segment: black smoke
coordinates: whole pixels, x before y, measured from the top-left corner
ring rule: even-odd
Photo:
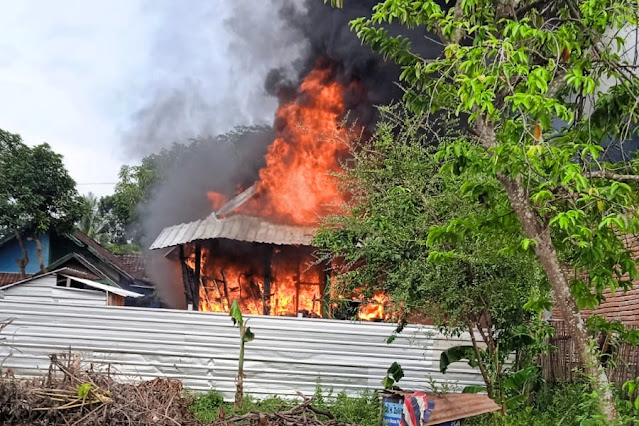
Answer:
[[[195,137],[196,142],[163,151],[160,183],[153,189],[153,198],[139,207],[144,231],[143,246],[148,247],[164,227],[204,218],[213,211],[205,193],[211,190],[233,196],[239,187],[247,187],[257,179],[268,146],[273,140],[273,116],[278,105],[301,100],[298,88],[305,76],[315,67],[330,68],[334,79],[342,84],[349,118],[372,130],[377,118],[376,106],[400,100],[403,90],[396,84],[401,70],[360,42],[347,23],[354,18],[371,15],[376,0],[351,0],[344,2],[344,9],[334,9],[319,0],[277,0],[270,2],[236,1],[223,3],[227,15],[223,25],[227,40],[223,64],[205,59],[216,45],[218,55],[220,47],[205,37],[207,20],[213,21],[217,2],[194,2],[193,8],[176,8],[176,15],[187,15],[189,24],[185,29],[167,22],[167,28],[159,40],[175,49],[182,43],[200,43],[184,47],[169,63],[160,55],[163,67],[169,66],[179,76],[183,70],[195,70],[183,78],[172,78],[169,85],[159,84],[149,92],[149,100],[132,119],[132,125],[124,137],[130,151],[145,155]],[[158,263],[156,251],[151,276],[164,287],[163,295],[177,306],[181,291],[165,283],[176,279],[166,272],[175,270]],[[423,29],[410,32],[409,36],[416,51],[425,56],[436,55],[442,48]],[[262,125],[244,133],[220,136],[239,124]],[[389,26],[389,32],[397,34],[399,27]],[[223,89],[216,88],[219,81],[227,82]],[[159,44],[158,53],[166,47]]]

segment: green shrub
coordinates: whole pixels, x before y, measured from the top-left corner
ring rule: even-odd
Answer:
[[[326,410],[333,414],[337,420],[348,423],[354,423],[364,425],[378,425],[381,421],[381,405],[378,393],[367,389],[356,397],[350,397],[343,391],[334,396],[332,390],[323,390],[318,386],[315,393],[315,398],[314,407]]]
[[[210,423],[218,418],[218,409],[225,405],[222,394],[215,390],[211,390],[203,394],[196,394],[193,403],[190,408],[191,412],[193,413],[197,420],[206,423]]]
[[[483,415],[467,420],[466,426],[545,426],[550,425],[575,426],[589,424],[589,419],[595,422],[599,421],[596,401],[588,383],[565,383],[567,384],[545,385],[541,386],[533,396],[531,404],[510,410],[503,417],[500,413]]]

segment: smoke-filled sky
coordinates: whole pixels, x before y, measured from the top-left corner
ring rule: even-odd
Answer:
[[[120,165],[134,163],[144,156],[176,141],[195,136],[222,133],[239,124],[271,124],[277,101],[265,93],[264,78],[269,70],[292,63],[300,52],[299,40],[289,39],[277,14],[281,1],[223,0],[111,0],[107,1],[59,0],[55,1],[21,0],[0,2],[0,128],[20,134],[30,145],[46,141],[65,158],[65,163],[83,193],[91,191],[100,195],[111,193]]]

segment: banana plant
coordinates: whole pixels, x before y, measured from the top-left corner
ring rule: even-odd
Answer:
[[[396,384],[400,379],[404,377],[404,373],[401,365],[394,361],[388,369],[385,377],[383,378],[382,383],[385,389],[401,390]]]
[[[230,315],[234,325],[238,325],[240,333],[240,346],[238,366],[238,374],[236,378],[236,392],[234,405],[236,409],[242,408],[243,402],[244,357],[245,347],[245,343],[254,340],[255,336],[247,325],[248,323],[248,319],[244,319],[238,302],[235,298],[230,309]]]

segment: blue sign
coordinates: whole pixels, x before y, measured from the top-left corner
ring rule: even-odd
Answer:
[[[383,426],[400,426],[402,413],[403,409],[403,403],[399,403],[389,402],[383,401]]]

